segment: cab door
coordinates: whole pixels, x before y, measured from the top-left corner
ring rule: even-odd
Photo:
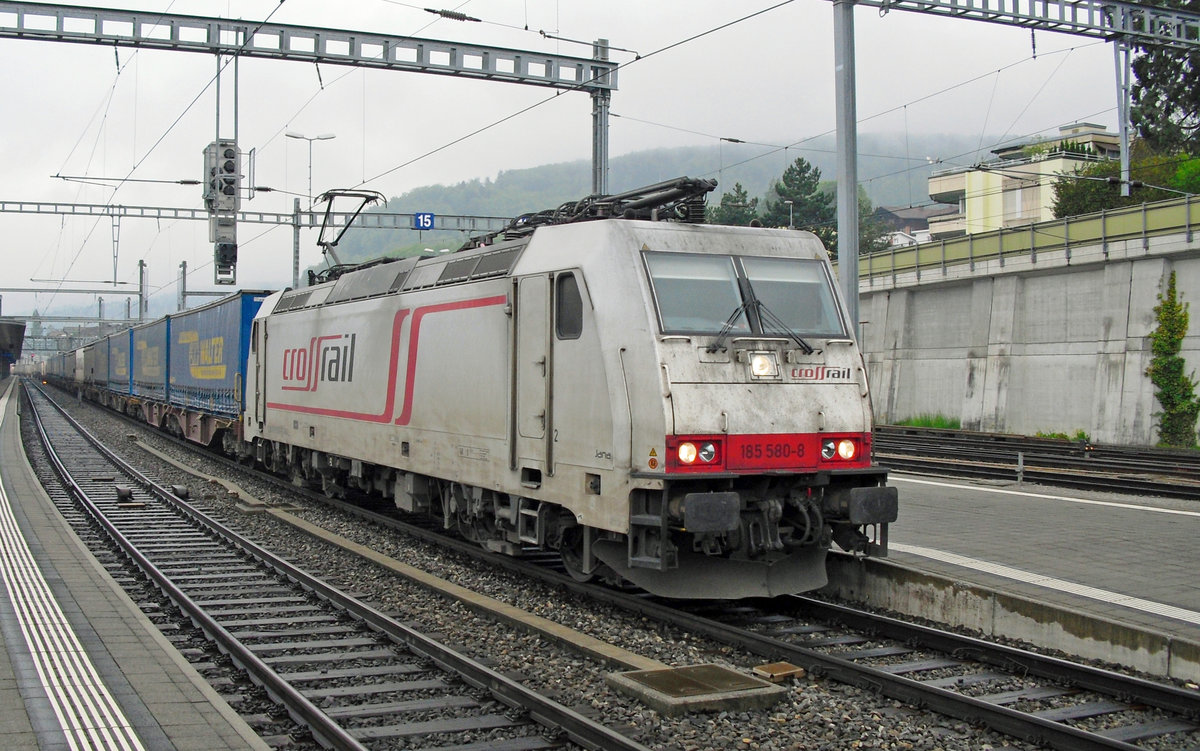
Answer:
[[[514,328],[513,398],[512,469],[521,469],[523,482],[529,485],[540,484],[541,472],[551,473],[551,441],[547,439],[553,431],[550,397],[552,372],[550,330],[551,297],[549,275],[522,277],[516,281]]]
[[[266,355],[266,337],[267,318],[253,321],[251,335],[252,349],[251,353],[254,370],[252,375],[255,384],[253,413],[259,431],[264,426],[266,414],[266,386],[267,374],[265,365]]]

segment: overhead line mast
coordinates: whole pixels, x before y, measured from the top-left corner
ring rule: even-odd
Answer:
[[[833,0],[838,158],[837,192],[839,281],[855,325],[855,338],[859,339],[859,272],[857,177],[857,127],[855,113],[855,97],[853,11],[856,4],[879,8],[882,13],[898,10],[1001,24],[1113,41],[1117,60],[1121,142],[1122,189],[1127,192],[1129,183],[1128,130],[1128,84],[1129,48],[1138,44],[1193,49],[1200,47],[1200,13],[1116,0]],[[1124,52],[1125,76],[1120,74]]]

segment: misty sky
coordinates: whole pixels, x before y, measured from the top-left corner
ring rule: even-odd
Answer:
[[[596,37],[636,53],[613,50],[613,59],[624,64],[612,102],[611,155],[652,147],[716,144],[718,136],[783,146],[834,130],[832,4],[826,0],[795,0],[756,17],[661,52],[665,48],[776,3],[663,0],[476,0],[448,6],[482,19],[481,24],[441,20],[414,4],[383,0],[333,4],[308,0],[219,2],[130,0],[111,7],[365,30],[589,57]],[[313,145],[313,193],[334,187],[362,187],[393,196],[422,185],[494,177],[499,171],[591,157],[591,101],[588,94],[424,75],[245,58],[240,64],[239,144],[258,153],[255,183],[282,191],[260,194],[242,210],[290,212],[294,195],[307,202],[308,144],[283,135],[285,131],[337,136]],[[169,181],[201,178],[203,147],[217,136],[211,55],[0,39],[3,103],[3,200],[199,208],[200,187],[128,182],[115,191],[110,177]],[[1116,128],[1113,49],[1093,40],[973,22],[859,8],[856,13],[859,130],[864,133],[952,133],[978,137],[983,149],[1008,140],[1054,135],[1060,125],[1083,120]],[[29,287],[38,280],[67,278],[91,286],[114,277],[111,221],[4,213],[5,239],[0,287]],[[211,245],[203,222],[126,219],[120,225],[116,279],[135,283],[138,259],[146,260],[154,299],[174,300],[180,261],[189,263],[188,289],[212,289]],[[291,282],[292,229],[243,224],[239,229],[238,287],[274,289]],[[48,314],[95,301],[84,296],[3,293],[4,315]],[[223,137],[232,136],[232,76],[223,77]],[[424,159],[416,158],[544,100],[533,109]],[[319,259],[313,231],[302,237],[302,266]],[[105,297],[108,318],[124,311],[123,296]],[[90,176],[100,185],[55,179],[54,175]],[[950,159],[954,154],[910,154],[913,159]],[[726,144],[721,150],[734,159],[738,145]]]

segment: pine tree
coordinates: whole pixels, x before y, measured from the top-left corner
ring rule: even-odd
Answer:
[[[789,214],[792,227],[813,231],[832,253],[835,248],[836,226],[835,196],[821,189],[820,182],[821,171],[799,156],[793,164],[786,168],[780,180],[774,182],[771,188],[772,196],[765,201],[762,220],[767,227],[789,227]],[[787,205],[788,200],[792,201],[791,206]]]
[[[749,198],[746,189],[738,181],[731,192],[724,192],[718,206],[709,206],[707,212],[707,221],[712,224],[726,225],[747,226],[757,217],[758,198]]]

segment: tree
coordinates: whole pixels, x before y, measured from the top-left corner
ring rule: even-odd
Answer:
[[[875,209],[864,189],[860,184],[858,193],[859,213],[859,255],[865,255],[885,250],[890,246],[889,229],[875,216]]]
[[[706,220],[712,224],[726,225],[747,226],[757,217],[758,198],[749,198],[745,189],[739,181],[734,187],[732,192],[724,192],[718,206],[708,206]]]
[[[774,182],[763,209],[762,220],[766,226],[783,227],[791,226],[811,231],[816,234],[831,253],[835,253],[836,225],[836,212],[834,196],[822,190],[820,184],[820,170],[809,163],[803,157],[799,157],[786,168],[780,180]]]
[[[1175,180],[1173,187],[1179,190],[1195,195],[1200,195],[1200,158],[1194,158],[1181,163],[1176,171]]]
[[[1194,192],[1200,171],[1200,158],[1190,158],[1185,155],[1169,156],[1151,154],[1139,157],[1139,152],[1146,154],[1146,144],[1138,142],[1133,148],[1135,160],[1131,165],[1130,178],[1143,184],[1131,188],[1129,196],[1121,196],[1119,188],[1120,166],[1117,161],[1104,161],[1089,165],[1070,175],[1061,175],[1053,185],[1054,199],[1051,206],[1055,217],[1074,216],[1132,205],[1178,197],[1174,191]],[[1157,186],[1172,190],[1159,190]]]
[[[1138,133],[1157,150],[1168,153],[1187,152],[1200,153],[1200,49],[1193,47],[1183,50],[1154,45],[1142,45],[1131,66],[1136,79],[1132,92],[1131,120]],[[1200,0],[1151,0],[1148,4],[1200,13]]]
[[[1178,298],[1176,288],[1176,272],[1171,271],[1165,293],[1160,291],[1154,313],[1160,325],[1150,334],[1152,359],[1146,373],[1155,387],[1155,396],[1163,410],[1159,415],[1159,439],[1161,445],[1177,447],[1193,447],[1196,443],[1196,425],[1200,410],[1200,400],[1195,393],[1196,382],[1193,376],[1184,374],[1185,361],[1179,354],[1188,329],[1189,319],[1188,306]]]

